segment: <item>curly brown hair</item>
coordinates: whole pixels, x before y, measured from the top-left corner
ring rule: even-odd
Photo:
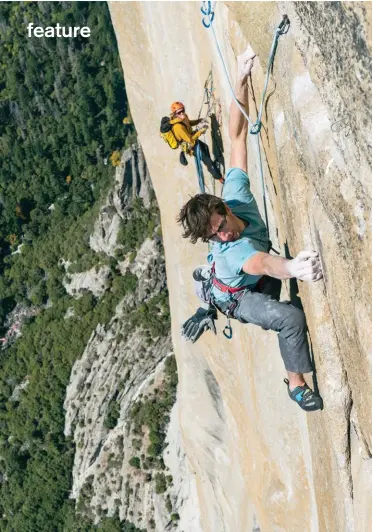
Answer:
[[[227,213],[226,207],[222,199],[213,195],[202,193],[194,196],[183,206],[176,221],[184,228],[183,238],[189,238],[194,245],[199,238],[206,243],[211,232],[211,217],[213,213],[224,215]]]

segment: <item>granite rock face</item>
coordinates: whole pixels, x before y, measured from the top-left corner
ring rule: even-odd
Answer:
[[[365,531],[371,529],[370,507],[371,427],[371,223],[371,73],[371,2],[218,2],[213,26],[231,78],[235,76],[235,58],[250,43],[258,57],[252,75],[250,114],[255,122],[265,78],[268,57],[275,29],[286,12],[290,20],[290,29],[279,41],[264,108],[261,141],[270,234],[274,247],[282,253],[294,256],[303,249],[316,248],[322,256],[324,281],[314,284],[284,284],[283,298],[291,298],[298,291],[306,314],[319,385],[326,409],[307,416],[290,402],[281,380],[285,375],[275,334],[234,322],[233,340],[207,334],[193,347],[180,339],[180,325],[197,307],[190,275],[196,265],[205,263],[206,247],[185,242],[174,219],[189,196],[199,192],[193,160],[183,168],[177,157],[159,137],[159,119],[168,113],[171,101],[182,100],[191,119],[206,115],[204,83],[213,77],[214,121],[205,138],[215,155],[224,156],[226,168],[229,164],[228,114],[231,95],[212,32],[202,27],[200,3],[116,2],[109,5],[117,37],[131,110],[148,165],[161,211],[172,322],[172,336],[179,367],[179,405],[181,430],[185,451],[196,478],[201,525],[204,532],[230,532],[256,530]],[[263,206],[255,137],[248,136],[249,176],[262,213]],[[207,191],[220,195],[220,189],[206,176]],[[216,132],[220,133],[223,144],[217,152]],[[225,322],[219,318],[218,328],[223,329]]]
[[[96,269],[96,267],[84,272],[72,274],[67,274],[67,275],[64,281],[64,286],[67,292],[71,295],[78,295],[87,290],[93,293],[97,297],[101,296],[107,289],[107,280],[110,272],[110,268],[106,266]]]

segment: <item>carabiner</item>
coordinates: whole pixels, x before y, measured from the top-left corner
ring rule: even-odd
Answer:
[[[215,15],[214,11],[211,11],[211,0],[207,2],[202,2],[202,6],[200,10],[204,16],[202,19],[202,22],[205,28],[209,28],[210,27]],[[205,17],[207,17],[208,21],[209,22],[205,22]],[[206,4],[207,3],[207,8],[205,9],[204,5]]]
[[[256,135],[257,134],[260,132],[262,125],[262,123],[259,119],[259,123],[258,121],[254,124],[253,125],[250,130],[250,134]]]
[[[287,15],[285,14],[284,13],[283,18],[278,27],[276,30],[276,32],[280,35],[286,34],[289,29],[290,25],[290,21]]]
[[[231,325],[230,324],[230,320],[227,316],[227,324],[224,329],[223,332],[224,336],[228,339],[232,339],[233,334]]]
[[[202,4],[201,11],[203,15],[210,15],[211,13],[211,1],[206,1],[208,2],[203,1]],[[205,5],[207,2],[207,9],[205,9]]]

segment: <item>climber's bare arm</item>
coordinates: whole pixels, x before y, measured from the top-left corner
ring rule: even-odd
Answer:
[[[234,100],[232,100],[230,108],[229,123],[229,134],[231,141],[231,145],[230,168],[239,168],[246,172],[247,172],[247,142],[248,122],[242,113]],[[240,104],[245,110],[247,114],[249,113],[247,77],[237,80],[235,91],[235,95]]]
[[[231,141],[231,148],[230,167],[235,167],[240,168],[247,173],[247,140],[248,124],[247,120],[239,108],[234,100],[232,100],[229,117],[229,134]],[[249,115],[248,86],[247,81],[252,68],[255,55],[249,46],[245,53],[237,57],[237,80],[235,88],[235,95],[240,104],[244,109],[247,115]]]
[[[275,257],[266,253],[258,252],[244,263],[242,270],[246,273],[252,275],[266,275],[283,280],[288,279],[292,276],[288,273],[287,264],[290,261],[282,257]]]
[[[282,257],[273,256],[262,252],[258,252],[244,263],[242,270],[246,273],[252,275],[265,275],[283,280],[295,277],[301,280],[308,281],[316,281],[322,279],[322,274],[321,263],[317,252],[313,251],[303,251],[298,254],[296,258],[290,260]]]

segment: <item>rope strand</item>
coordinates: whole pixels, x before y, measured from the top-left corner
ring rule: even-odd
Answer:
[[[202,22],[207,29],[210,28],[213,34],[218,53],[220,57],[230,89],[234,101],[250,125],[250,134],[257,135],[257,147],[259,164],[259,168],[262,184],[262,191],[266,228],[269,237],[269,229],[264,177],[259,139],[259,135],[262,125],[262,117],[263,107],[268,86],[270,73],[272,69],[278,41],[280,35],[287,33],[290,23],[287,15],[283,15],[283,19],[277,28],[274,36],[269,56],[266,78],[263,90],[257,119],[255,123],[252,122],[249,116],[239,102],[235,95],[226,64],[223,57],[213,25],[214,16],[215,14],[211,6],[211,1],[206,2],[202,2],[202,6],[201,11],[204,15]],[[207,17],[207,22],[204,18]]]

